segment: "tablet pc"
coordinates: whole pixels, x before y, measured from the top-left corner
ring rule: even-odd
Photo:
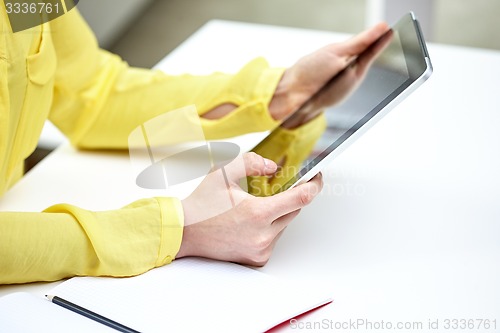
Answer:
[[[399,20],[395,25],[341,72],[333,78],[317,93],[279,127],[272,132],[252,150],[273,160],[279,165],[283,162],[283,156],[265,156],[267,152],[272,151],[272,145],[276,145],[277,136],[282,136],[283,127],[291,127],[312,112],[319,109],[325,111],[320,116],[325,118],[326,124],[322,133],[315,128],[317,138],[304,153],[304,160],[285,171],[278,172],[276,176],[281,178],[266,195],[277,193],[308,181],[374,124],[427,79],[432,74],[432,67],[421,30],[415,15],[411,12]],[[258,195],[256,186],[249,181],[249,192]]]

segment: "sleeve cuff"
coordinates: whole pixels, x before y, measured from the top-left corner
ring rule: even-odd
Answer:
[[[201,119],[202,125],[207,139],[221,139],[254,132],[266,131],[276,128],[280,123],[280,121],[274,120],[269,112],[268,107],[278,84],[284,72],[284,68],[269,68],[267,61],[262,58],[257,58],[246,65],[229,83],[228,87],[219,100],[219,104],[226,103],[232,103],[238,105],[237,109],[220,119],[214,120]]]
[[[157,260],[154,266],[159,267],[168,264],[173,261],[179,250],[182,241],[184,221],[183,209],[180,200],[175,198],[156,198],[160,206],[161,218],[161,234],[160,245]]]

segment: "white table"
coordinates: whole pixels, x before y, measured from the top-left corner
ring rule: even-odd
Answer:
[[[500,93],[500,52],[436,45],[428,48],[436,71],[427,82],[339,157],[325,172],[324,192],[287,228],[267,265],[259,270],[278,277],[296,281],[298,289],[303,284],[322,284],[335,302],[300,319],[300,326],[319,324],[328,329],[357,320],[368,320],[374,325],[421,322],[425,332],[430,322],[438,321],[442,332],[446,319],[494,319],[500,331],[500,197]],[[136,188],[127,154],[78,152],[65,144],[36,167],[0,200],[0,210],[38,211],[54,203],[68,202],[91,209],[112,209],[144,196],[172,194]],[[345,35],[333,33],[218,21],[210,21],[157,66],[171,73],[189,72],[203,75],[214,70],[235,71],[254,56],[265,55],[273,66],[290,66],[298,57],[327,43],[344,39]],[[0,296],[19,289],[41,294],[49,288],[46,283],[21,286],[0,286]]]

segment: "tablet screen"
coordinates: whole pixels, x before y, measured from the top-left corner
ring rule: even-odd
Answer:
[[[293,165],[288,165],[289,170],[283,170],[277,177],[282,178],[274,180],[275,185],[271,192],[275,193],[288,188],[293,185],[321,163],[325,158],[333,153],[347,140],[364,126],[393,100],[423,75],[429,67],[425,59],[427,55],[422,39],[412,15],[407,15],[390,30],[355,60],[352,64],[330,81],[314,96],[292,116],[282,124],[292,129],[295,121],[304,126],[299,120],[315,110],[324,110],[315,117],[325,117],[321,119],[314,118],[311,122],[323,122],[323,126],[315,126],[310,129],[315,133],[308,133],[304,138],[311,141],[309,145],[304,145],[302,149],[298,149],[297,154],[303,154],[300,162],[295,161]],[[283,128],[278,128],[262,141],[253,151],[272,159],[279,164],[286,164],[295,158],[288,156],[282,156],[274,150],[275,156],[269,156],[273,150],[269,145],[275,145],[279,135],[283,135]]]

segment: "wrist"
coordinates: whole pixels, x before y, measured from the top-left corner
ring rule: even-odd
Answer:
[[[193,247],[192,245],[191,238],[192,238],[190,234],[191,233],[191,229],[187,226],[185,226],[183,230],[183,233],[181,245],[178,252],[176,256],[176,258],[180,258],[194,255]]]
[[[179,258],[193,255],[192,229],[188,227],[191,225],[191,217],[189,213],[188,207],[190,203],[190,197],[188,197],[181,201],[182,207],[183,208],[184,224],[181,243],[179,250],[175,258]]]
[[[269,112],[274,120],[283,120],[299,108],[305,100],[304,97],[296,87],[294,75],[288,68],[284,73],[276,88],[275,92],[269,106]]]
[[[207,211],[197,205],[197,198],[191,195],[182,200],[182,204],[184,212],[184,224],[181,244],[178,252],[176,258],[195,256],[207,257],[209,245],[207,243],[209,234],[207,234],[207,229],[203,227],[204,218],[202,215]]]

